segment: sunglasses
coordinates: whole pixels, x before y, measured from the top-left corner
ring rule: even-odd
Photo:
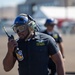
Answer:
[[[15,33],[22,32],[26,30],[26,26],[24,25],[21,26],[13,27],[13,29]]]

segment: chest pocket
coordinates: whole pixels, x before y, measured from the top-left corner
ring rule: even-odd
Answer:
[[[47,48],[44,42],[36,42],[36,47],[35,45],[36,49],[35,47],[35,53],[38,54],[43,54],[47,53]]]
[[[46,43],[36,43],[36,46],[34,48],[34,53],[35,57],[33,58],[37,58],[36,61],[41,61],[39,62],[45,63],[48,58],[48,50],[46,45],[44,44]]]

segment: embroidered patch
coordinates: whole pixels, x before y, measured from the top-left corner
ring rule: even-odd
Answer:
[[[53,34],[53,38],[58,38],[58,35],[57,34]]]
[[[44,40],[35,40],[37,41],[36,44],[38,46],[44,46],[45,45]]]

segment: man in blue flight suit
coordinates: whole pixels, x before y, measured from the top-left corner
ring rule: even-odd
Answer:
[[[64,54],[63,43],[61,35],[56,31],[54,30],[54,26],[57,24],[55,19],[51,18],[52,19],[46,19],[46,21],[44,25],[46,28],[46,30],[42,32],[49,35],[53,37],[58,45],[61,52],[63,58],[64,58]],[[56,67],[54,63],[50,57],[49,62],[49,68],[51,71],[50,75],[56,75]]]
[[[11,70],[13,68],[16,61],[17,59],[18,63],[18,67],[19,75],[48,75],[48,66],[49,56],[51,56],[53,61],[55,62],[57,69],[57,71],[58,75],[65,75],[64,66],[64,65],[63,61],[62,56],[56,44],[56,43],[53,38],[45,34],[41,33],[36,30],[38,30],[37,26],[35,22],[29,15],[25,14],[22,14],[17,17],[16,18],[14,22],[13,29],[16,34],[17,32],[17,34],[19,37],[18,41],[13,40],[15,39],[10,39],[8,42],[8,51],[3,61],[4,70],[7,72]]]

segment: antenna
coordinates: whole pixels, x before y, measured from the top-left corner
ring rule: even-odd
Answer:
[[[3,27],[3,29],[8,37],[10,37],[7,32],[5,27]]]

